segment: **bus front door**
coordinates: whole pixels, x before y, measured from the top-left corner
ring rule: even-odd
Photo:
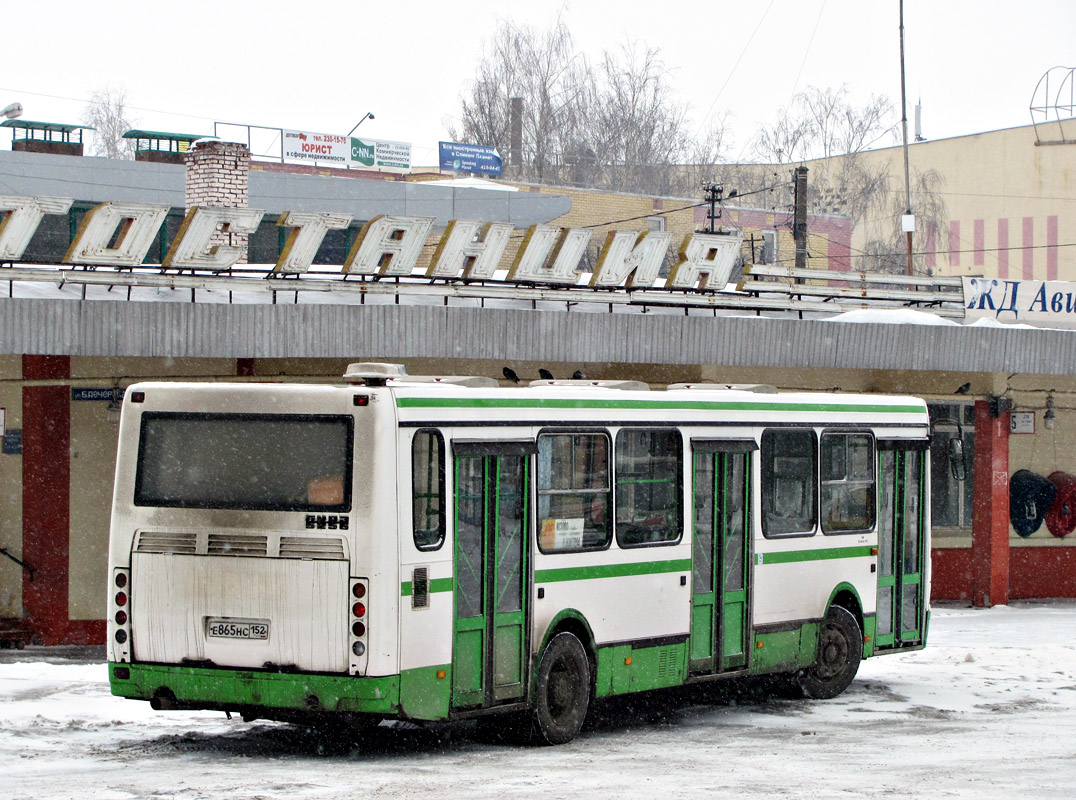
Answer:
[[[455,617],[452,667],[452,705],[456,709],[480,708],[522,699],[525,693],[526,661],[527,512],[528,460],[518,445],[493,452],[475,452],[472,447],[455,447]]]
[[[886,649],[921,643],[924,633],[924,587],[925,561],[929,556],[924,547],[924,472],[925,450],[899,449],[905,442],[879,442],[879,456],[878,585],[876,647]]]
[[[750,630],[749,597],[749,484],[751,452],[756,446],[752,441],[694,441],[693,445],[694,523],[690,667],[693,674],[707,674],[741,669],[747,666]]]

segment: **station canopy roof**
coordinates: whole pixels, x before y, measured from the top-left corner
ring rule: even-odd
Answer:
[[[193,142],[204,138],[208,138],[206,134],[192,134],[169,132],[150,131],[144,130],[133,129],[123,133],[122,138],[131,139],[144,139],[183,142]]]
[[[76,130],[97,130],[92,126],[45,122],[32,121],[20,119],[10,119],[0,123],[1,127],[28,129],[64,133],[70,133]]]
[[[2,122],[0,126],[13,129],[13,141],[17,135],[17,130],[24,130],[26,139],[39,139],[49,141],[71,142],[74,136],[74,142],[81,142],[83,130],[97,130],[92,126],[34,121],[19,119],[10,119]]]

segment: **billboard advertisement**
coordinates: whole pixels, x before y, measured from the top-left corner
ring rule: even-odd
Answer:
[[[411,166],[411,144],[406,142],[365,139],[339,135],[284,129],[282,133],[283,153],[284,160],[329,163],[344,167],[410,170]]]
[[[328,162],[346,166],[350,159],[348,137],[337,135],[291,130],[282,130],[283,157],[288,160]]]
[[[354,166],[408,170],[411,166],[411,143],[403,142],[369,139],[362,139],[350,137],[350,163]]]
[[[494,176],[502,175],[502,160],[495,147],[448,142],[441,141],[439,145],[440,159],[440,168],[444,170]]]

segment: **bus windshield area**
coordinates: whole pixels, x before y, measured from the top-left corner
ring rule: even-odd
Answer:
[[[220,414],[147,412],[142,416],[134,500],[135,506],[290,511],[349,511],[351,503],[353,420],[350,416],[318,415]]]

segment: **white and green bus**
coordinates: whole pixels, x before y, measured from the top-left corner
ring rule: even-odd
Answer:
[[[225,710],[247,718],[434,721],[494,716],[545,743],[572,740],[596,698],[767,673],[792,675],[809,697],[832,698],[851,684],[862,658],[925,646],[929,617],[929,421],[922,399],[873,395],[780,393],[766,386],[674,385],[661,392],[632,381],[544,381],[504,388],[489,378],[412,377],[393,364],[353,364],[340,385],[146,382],[128,388],[122,410],[110,542],[108,647],[112,693],[165,708]]]

